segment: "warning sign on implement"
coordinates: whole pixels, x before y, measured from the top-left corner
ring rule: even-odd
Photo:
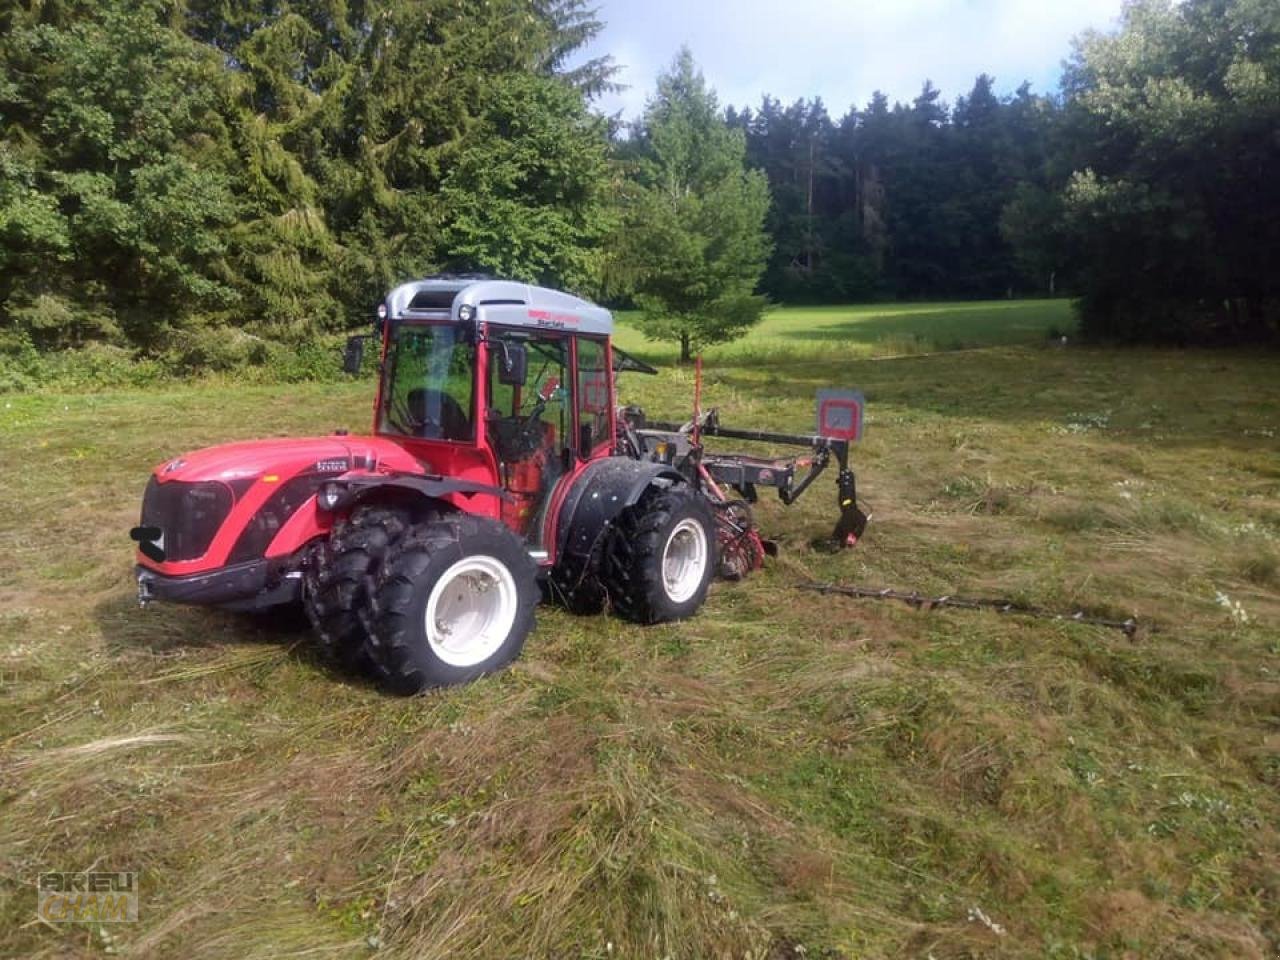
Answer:
[[[818,390],[817,401],[817,432],[822,436],[856,442],[862,438],[864,397],[860,391],[828,389]]]

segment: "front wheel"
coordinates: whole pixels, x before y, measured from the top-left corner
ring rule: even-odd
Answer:
[[[363,669],[367,664],[367,628],[361,615],[367,606],[369,589],[388,554],[402,535],[409,529],[410,518],[407,510],[394,506],[362,505],[321,544],[308,563],[303,585],[304,608],[314,627],[319,647],[325,658],[351,669]]]
[[[498,669],[517,658],[534,623],[534,608],[539,598],[535,565],[518,539],[505,526],[493,520],[457,514],[416,527],[403,539],[384,567],[373,600],[373,630],[368,648],[376,674],[390,690],[408,694],[430,687],[463,683]]]
[[[689,618],[702,606],[716,568],[716,545],[715,524],[707,500],[689,486],[678,486],[667,489],[652,488],[638,503],[623,512],[606,548],[601,574],[612,606],[623,617],[646,624]]]

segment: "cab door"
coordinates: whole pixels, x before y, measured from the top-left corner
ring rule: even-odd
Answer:
[[[490,330],[489,341],[490,369],[487,386],[485,425],[488,441],[498,463],[499,483],[512,499],[501,506],[501,520],[532,547],[540,547],[541,516],[572,455],[572,410],[569,403],[570,340],[562,334],[524,329]],[[528,368],[524,384],[503,384],[500,373],[503,348],[524,348]]]

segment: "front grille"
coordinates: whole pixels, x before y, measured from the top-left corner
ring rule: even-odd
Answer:
[[[157,527],[163,530],[165,561],[179,561],[197,559],[205,553],[231,509],[232,495],[229,488],[218,482],[204,482],[192,483],[177,481],[161,483],[153,476],[145,489],[140,525]]]

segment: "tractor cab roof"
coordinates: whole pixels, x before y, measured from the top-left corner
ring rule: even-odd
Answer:
[[[488,323],[609,336],[613,328],[612,314],[604,308],[567,293],[517,282],[477,277],[473,275],[439,275],[403,284],[389,292],[384,304],[388,320],[409,320],[447,319],[457,322]]]

